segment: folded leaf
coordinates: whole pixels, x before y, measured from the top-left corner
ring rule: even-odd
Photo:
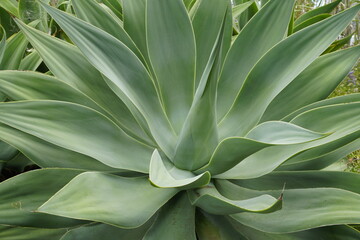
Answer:
[[[196,176],[191,172],[179,169],[174,166],[168,161],[162,159],[158,151],[156,149],[152,156],[150,164],[150,168],[149,172],[150,176],[149,178],[152,183],[156,186],[162,188],[174,188],[179,187],[183,189],[189,189],[194,188],[201,187],[209,183],[211,178],[210,173],[206,172]]]
[[[189,196],[192,204],[201,208],[207,212],[213,214],[224,215],[233,214],[241,212],[270,212],[275,211],[280,209],[282,204],[282,199],[277,199],[269,195],[263,195],[256,197],[244,200],[239,200],[229,199],[221,195],[213,185],[208,185],[208,186],[195,190],[189,192]]]

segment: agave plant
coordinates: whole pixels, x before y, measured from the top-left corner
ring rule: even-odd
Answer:
[[[70,38],[73,44],[51,36],[16,20],[19,27],[47,65],[53,76],[35,72],[0,71],[0,91],[13,101],[0,104],[0,139],[16,148],[43,169],[24,173],[0,183],[0,239],[59,239],[63,240],[78,239],[182,239],[359,239],[360,233],[346,224],[360,223],[360,175],[348,172],[326,171],[327,167],[360,145],[360,93],[331,99],[325,99],[350,70],[360,56],[360,46],[321,55],[351,21],[360,9],[360,5],[306,27],[286,38],[295,0],[270,0],[251,19],[231,44],[233,22],[230,0],[206,0],[191,1],[171,0],[123,0],[121,5],[116,0],[106,2],[121,14],[92,0],[72,0],[76,17],[42,3],[44,8]]]

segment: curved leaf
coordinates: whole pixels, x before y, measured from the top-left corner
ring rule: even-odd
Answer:
[[[21,61],[23,58],[28,42],[23,33],[20,32],[13,35],[9,38],[7,39],[5,51],[4,50],[2,61],[0,66],[0,70],[15,70],[19,68]]]
[[[194,34],[190,20],[182,0],[162,1],[164,0],[147,0],[146,11],[146,38],[150,60],[156,76],[159,85],[160,93],[166,112],[176,132],[180,132],[182,126],[187,116],[194,96],[196,51]]]
[[[293,32],[294,33],[313,24],[314,24],[327,18],[333,16],[330,14],[320,14],[318,15],[308,19],[305,21],[299,24],[294,27]]]
[[[10,103],[0,103],[0,109],[1,115],[0,122],[59,146],[94,158],[112,167],[131,170],[141,172],[148,172],[149,163],[152,149],[128,137],[123,131],[107,118],[99,113],[89,108],[83,106],[65,102],[49,101],[29,101]]]
[[[55,215],[65,216],[78,219],[84,219],[101,222],[124,228],[135,228],[140,226],[150,219],[151,216],[172,197],[177,193],[177,189],[164,189],[153,187],[147,179],[142,177],[138,178],[126,178],[107,174],[92,172],[80,174],[39,208],[39,211]],[[86,194],[87,198],[83,198],[84,194]],[[147,201],[141,201],[146,197]]]
[[[347,75],[360,56],[360,47],[354,47],[339,51],[322,56],[317,59],[298,76],[274,98],[266,110],[261,120],[262,121],[277,120],[298,109],[308,104],[324,99],[329,96],[336,87]]]
[[[48,6],[44,4],[42,4],[47,11],[57,22],[92,64],[101,72],[112,81],[117,88],[113,89],[121,92],[120,94],[115,92],[120,97],[124,94],[128,97],[144,116],[156,141],[167,156],[172,156],[175,146],[175,139],[176,137],[164,112],[159,98],[153,82],[148,72],[141,62],[125,45],[115,38],[107,33],[80,20],[70,15]]]
[[[15,0],[2,0],[0,3],[0,7],[4,8],[7,11],[14,16],[18,17],[19,14],[18,9],[18,2]]]
[[[162,188],[173,188],[180,187],[183,189],[188,189],[200,187],[208,184],[211,178],[210,173],[206,172],[197,176],[190,172],[179,169],[174,166],[169,162],[164,161],[156,149],[153,153],[150,164],[150,169],[149,171],[150,175],[149,180],[156,186]]]
[[[0,45],[0,63],[1,63],[5,52],[6,46],[6,33],[4,28],[0,25],[0,34],[1,38]]]
[[[359,213],[360,209],[360,195],[345,190],[328,188],[318,188],[314,189],[300,189],[286,190],[284,194],[284,202],[286,202],[281,210],[267,214],[251,213],[241,213],[232,215],[231,217],[243,224],[261,231],[272,233],[284,233],[300,231],[323,226],[357,223],[360,221],[360,217]]]
[[[147,139],[145,134],[128,108],[107,85],[102,79],[102,75],[90,64],[76,47],[66,42],[48,35],[39,31],[29,27],[21,22],[17,21],[18,25],[34,47],[38,52],[51,72],[57,77],[82,92],[90,98],[94,100],[97,104],[107,111],[109,116],[117,123],[130,135],[138,139]]]
[[[219,126],[219,133],[222,138],[229,136],[242,136],[255,126],[261,118],[267,107],[276,96],[289,84],[308,66],[322,53],[343,30],[360,9],[360,4],[347,10],[296,33],[284,40],[269,51],[256,65],[248,76],[232,108],[226,116]],[[271,3],[270,1],[263,9]],[[276,63],[273,59],[277,59]]]
[[[295,20],[295,25],[298,25],[303,22],[307,20],[320,14],[329,13],[342,1],[340,0],[335,0],[334,2],[307,12],[299,17],[299,18]]]
[[[241,212],[270,212],[275,211],[280,209],[282,204],[282,199],[277,199],[269,195],[263,195],[256,197],[248,199],[242,200],[237,200],[229,199],[221,195],[215,187],[211,185],[205,187],[188,192],[192,204],[201,208],[207,212],[212,214],[223,215],[233,214]]]
[[[132,40],[123,28],[116,19],[112,16],[94,0],[73,0],[72,5],[75,11],[76,16],[81,19],[107,32],[118,39],[128,47],[135,53],[140,60],[144,59],[143,58],[140,52]]]
[[[61,188],[77,175],[82,172],[78,170],[62,169],[45,169],[41,170],[34,170],[14,177],[0,183],[0,224],[25,227],[48,228],[63,228],[76,226],[84,223],[84,222],[72,219],[70,219],[34,212],[36,209]]]
[[[22,59],[19,68],[19,70],[36,71],[38,67],[39,67],[42,62],[42,60],[40,56],[37,51],[33,50],[35,51],[32,52],[28,55]]]
[[[218,89],[218,101],[217,106],[218,120],[222,119],[224,115],[228,112],[236,97],[246,77],[257,61],[271,48],[280,41],[281,41],[286,33],[294,2],[293,0],[287,1],[272,1],[260,10],[249,22],[236,39],[226,57],[222,73],[219,80]]]
[[[39,166],[45,168],[50,167],[71,168],[88,170],[103,171],[120,171],[119,169],[115,169],[108,166],[102,163],[97,160],[85,155],[60,147],[55,145],[36,137],[26,133],[0,123],[0,139],[6,142],[17,149]]]

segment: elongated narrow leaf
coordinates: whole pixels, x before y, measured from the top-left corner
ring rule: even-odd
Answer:
[[[211,177],[208,172],[203,173],[197,176],[190,172],[179,169],[174,166],[170,163],[162,159],[158,151],[156,149],[152,156],[150,164],[150,180],[155,186],[163,188],[171,188],[180,187],[183,189],[188,189],[200,187],[207,185],[210,181]]]
[[[0,160],[4,161],[6,160],[10,160],[18,154],[18,150],[9,145],[4,142],[1,142],[0,140]]]
[[[173,196],[178,192],[174,189],[161,189],[152,186],[146,178],[125,178],[117,176],[92,172],[94,173],[84,173],[75,178],[38,209],[40,212],[80,219],[86,219],[106,223],[120,227],[127,228],[135,228],[140,226],[146,222],[155,212]],[[83,198],[84,194],[86,194],[87,198]],[[146,197],[146,201],[142,200]]]
[[[160,89],[160,93],[164,104],[164,107],[176,132],[179,132],[184,122],[190,108],[194,94],[195,76],[195,64],[196,58],[195,51],[195,40],[193,31],[190,20],[182,0],[165,1],[161,0],[147,0],[146,25],[146,32],[149,55]]]
[[[310,131],[299,127],[295,125],[289,125],[284,122],[267,122],[258,126],[251,131],[246,138],[226,138],[218,145],[211,158],[208,164],[197,170],[196,174],[205,171],[209,171],[212,175],[216,175],[228,170],[238,164],[247,157],[267,147],[275,145],[303,143],[317,139],[325,136],[325,135]]]
[[[229,199],[221,195],[214,186],[209,185],[209,186],[192,191],[189,196],[193,205],[197,206],[209,213],[222,215],[233,214],[241,212],[268,212],[275,211],[281,208],[281,199],[277,199],[269,195],[263,195],[256,197],[244,200],[239,200]]]
[[[142,172],[148,172],[152,150],[127,136],[123,131],[107,118],[94,110],[78,105],[65,102],[49,101],[29,101],[10,103],[4,103],[0,104],[0,111],[1,113],[0,122],[50,142],[54,144],[83,154],[94,158],[112,167]]]
[[[98,106],[90,99],[80,92],[63,82],[53,77],[43,74],[32,72],[8,71],[0,71],[0,82],[1,84],[0,91],[6,95],[11,99],[15,101],[24,100],[38,100],[42,99],[47,100],[56,100],[77,103],[81,105],[87,106],[98,111],[102,111],[102,109]]]
[[[305,112],[319,107],[333,105],[337,104],[341,104],[355,102],[360,102],[360,93],[356,93],[348,95],[340,96],[333,98],[327,99],[310,104],[299,109],[289,114],[282,119],[284,121],[289,121],[296,117],[297,116]]]
[[[109,240],[113,240],[115,236],[121,239],[129,239],[138,240],[142,239],[148,229],[152,225],[153,220],[149,220],[149,221],[138,228],[132,229],[123,229],[109,225],[96,223],[90,224],[77,228],[71,230],[66,233],[60,240],[83,240],[96,239]]]
[[[5,181],[0,184],[0,204],[0,217],[0,224],[28,227],[51,228],[64,228],[82,224],[85,222],[39,213],[35,213],[34,211],[61,188],[82,171],[77,170],[52,169],[31,171],[12,178]]]
[[[318,58],[287,86],[270,104],[262,117],[262,121],[277,119],[279,119],[296,110],[306,105],[327,98],[333,90],[346,76],[360,56],[360,47],[355,47],[329,54],[327,54]]]
[[[237,231],[241,233],[249,239],[255,239],[278,240],[302,240],[306,239],[308,240],[329,239],[341,239],[356,240],[360,237],[360,233],[356,230],[348,226],[333,226],[317,228],[298,232],[294,233],[274,234],[270,233],[262,232],[253,228],[248,227],[232,219],[229,219],[231,224],[230,225],[234,227]]]
[[[149,240],[170,239],[174,238],[177,239],[196,240],[195,227],[195,207],[191,205],[186,192],[183,192],[172,199],[161,209],[157,218],[153,225],[146,234],[143,240]]]
[[[0,45],[0,65],[1,63],[5,52],[6,46],[6,34],[5,30],[1,25],[0,28],[0,34],[1,38]]]
[[[0,238],[6,240],[47,240],[49,239],[60,240],[63,235],[67,232],[67,229],[52,229],[30,228],[19,227],[9,226],[1,226],[0,224]]]
[[[271,213],[266,214],[252,213],[241,213],[230,216],[244,225],[263,231],[273,233],[285,233],[299,231],[323,226],[345,224],[358,223],[360,220],[359,210],[360,212],[360,195],[358,194],[343,190],[330,188],[318,188],[314,189],[300,189],[286,190],[284,194],[284,202],[286,202],[281,210]]]
[[[221,31],[223,25],[224,19],[228,6],[228,0],[200,0],[200,5],[199,5],[192,21],[192,25],[193,25],[196,43],[196,81],[195,86],[198,86],[199,82],[208,63],[208,59],[209,59],[216,43],[218,42],[219,34]]]
[[[241,136],[245,134],[258,123],[267,107],[276,96],[289,84],[327,48],[349,23],[359,10],[360,4],[345,11],[296,33],[284,40],[269,51],[256,65],[248,76],[232,108],[220,124],[220,137],[233,136]],[[273,59],[277,59],[276,63]]]
[[[106,12],[106,10],[93,0],[76,0],[71,2],[73,6],[77,17],[93,25],[102,29],[118,39],[131,49],[131,51],[135,53],[140,60],[144,59],[143,58],[135,44],[128,35],[123,28],[115,18]]]
[[[327,18],[333,16],[330,14],[321,14],[316,16],[315,16],[309,19],[294,27],[293,31],[294,33],[313,24],[314,24]]]
[[[119,0],[102,0],[102,1],[106,6],[110,8],[113,13],[119,18],[122,19],[123,15],[122,14],[122,10],[121,1]]]
[[[173,155],[175,144],[175,136],[163,109],[153,82],[146,69],[141,62],[125,45],[109,34],[79,20],[72,16],[43,4],[43,6],[48,12],[57,22],[94,66],[114,83],[118,91],[122,91],[120,95],[126,94],[144,116],[156,141],[169,157]]]
[[[324,6],[317,8],[313,10],[309,11],[306,13],[302,15],[295,21],[295,25],[298,25],[303,22],[311,18],[321,14],[327,13],[331,13],[331,12],[341,1],[342,0],[337,0],[333,2]]]
[[[278,171],[255,179],[239,180],[233,180],[232,182],[240,186],[252,189],[261,191],[274,190],[281,190],[286,182],[286,189],[298,189],[321,188],[336,188],[345,190],[360,194],[360,190],[358,187],[358,182],[360,181],[360,177],[357,173],[343,172],[319,171]]]
[[[2,7],[3,8],[14,16],[18,17],[19,16],[18,7],[18,2],[15,0],[2,0],[0,3],[0,7]]]
[[[233,18],[238,18],[242,12],[243,13],[246,10],[252,5],[254,1],[247,1],[249,2],[245,2],[237,5],[232,8],[232,12]]]
[[[236,97],[246,77],[257,61],[271,48],[280,41],[282,40],[286,33],[292,10],[294,2],[293,0],[287,1],[272,1],[263,8],[258,13],[241,32],[233,44],[226,58],[221,76],[219,80],[218,91],[218,100],[217,111],[219,121],[228,112]]]
[[[19,68],[19,70],[36,71],[38,67],[39,67],[42,62],[42,60],[40,56],[37,51],[33,50],[35,51],[32,52],[28,55],[22,59]]]
[[[0,70],[16,70],[19,68],[20,64],[25,52],[28,42],[23,33],[17,33],[9,38],[7,41],[5,51],[3,55],[2,61],[0,66]]]
[[[275,144],[293,144],[302,143],[315,140],[322,137],[326,136],[326,134],[317,133],[303,128],[296,125],[284,122],[278,121],[269,121],[271,122],[266,122],[257,126],[248,133],[246,137],[260,142]]]
[[[79,90],[92,99],[109,113],[109,115],[117,123],[130,135],[142,139],[146,139],[145,134],[128,108],[107,85],[102,79],[101,74],[90,64],[76,47],[68,43],[57,38],[52,37],[46,34],[29,27],[21,22],[17,21],[19,26],[34,47],[38,52],[53,74],[58,78],[66,82],[75,88]]]
[[[39,166],[44,168],[51,167],[69,168],[89,170],[98,171],[120,171],[110,167],[102,163],[97,160],[85,155],[60,147],[55,145],[36,137],[8,126],[1,123],[0,126],[0,138],[23,153],[25,155],[33,162]]]

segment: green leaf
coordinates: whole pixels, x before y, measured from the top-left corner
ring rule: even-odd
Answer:
[[[176,132],[179,133],[190,109],[191,104],[194,96],[196,51],[194,34],[190,20],[182,0],[162,1],[164,0],[147,0],[146,37],[150,60],[156,76],[159,86],[159,90],[166,112]],[[166,62],[166,67],[163,66]]]
[[[14,157],[15,157],[18,152],[17,149],[16,149],[9,145],[4,142],[0,141],[0,160],[4,161],[5,160],[10,160]]]
[[[211,158],[208,164],[194,172],[199,173],[206,171],[209,171],[212,175],[216,175],[228,170],[240,163],[245,158],[267,147],[275,145],[301,143],[311,141],[322,137],[326,135],[313,132],[299,127],[295,125],[289,125],[284,122],[267,122],[256,127],[248,134],[247,138],[226,138],[218,145]]]
[[[75,103],[82,105],[87,106],[95,110],[102,112],[102,109],[96,105],[93,101],[79,91],[73,88],[69,85],[51,76],[34,72],[10,71],[0,71],[0,80],[1,86],[0,91],[6,95],[13,101],[26,100],[54,100],[70,102]]]
[[[107,13],[107,11],[102,7],[94,0],[73,0],[72,5],[74,8],[77,17],[107,32],[118,39],[128,47],[135,53],[140,60],[144,59],[135,44],[119,23],[114,17]]]
[[[0,25],[0,34],[1,38],[0,45],[0,63],[1,63],[5,52],[6,46],[6,33],[4,28]]]
[[[298,31],[311,25],[321,21],[327,18],[333,16],[330,14],[322,14],[315,16],[299,24],[294,27],[293,32],[294,33]]]
[[[7,11],[14,16],[17,17],[19,16],[18,9],[18,2],[15,0],[2,0],[0,3],[0,7],[4,8]]]
[[[196,176],[191,172],[179,169],[174,166],[168,161],[162,158],[157,150],[155,150],[152,156],[150,164],[150,175],[149,180],[156,186],[162,188],[172,188],[179,187],[183,189],[188,189],[200,187],[207,185],[211,179],[209,172],[206,172]]]
[[[267,51],[284,38],[288,25],[294,2],[293,0],[287,1],[272,1],[260,10],[258,14],[256,14],[242,31],[236,39],[227,55],[219,82],[218,89],[218,101],[217,106],[218,120],[221,120],[229,110],[235,99],[246,77],[255,64]]]
[[[63,228],[76,226],[84,223],[85,222],[35,212],[36,209],[61,188],[82,171],[77,170],[63,169],[45,169],[43,170],[36,170],[25,173],[9,179],[0,184],[0,224],[25,227],[48,228]]]
[[[114,236],[118,237],[122,239],[141,240],[152,223],[153,221],[150,220],[138,228],[132,229],[123,229],[116,227],[104,224],[95,223],[87,225],[77,228],[71,230],[66,233],[60,240],[87,240],[92,239],[113,240]]]
[[[106,6],[110,8],[119,19],[122,19],[122,8],[120,0],[101,0]]]
[[[227,219],[223,216],[215,215],[211,215],[201,211],[197,211],[196,216],[196,232],[199,240],[248,240],[235,230],[229,223]]]
[[[345,11],[296,33],[284,40],[273,48],[257,63],[248,76],[232,108],[220,124],[219,127],[219,133],[222,138],[229,136],[242,136],[257,124],[268,106],[275,97],[324,51],[343,30],[357,13],[360,8],[360,4]],[[270,1],[262,10],[271,3]],[[273,59],[277,59],[276,63]]]
[[[339,147],[337,141],[343,142],[343,145],[352,141],[359,137],[360,131],[360,127],[358,123],[360,114],[356,113],[359,109],[359,102],[354,103],[337,105],[332,105],[311,110],[300,115],[292,121],[292,123],[310,130],[318,132],[333,132],[332,134],[317,140],[308,143],[280,146],[274,146],[263,149],[245,159],[231,169],[219,175],[214,176],[215,178],[236,179],[242,179],[259,177],[268,173],[269,173],[278,167],[288,159],[296,154],[308,149],[318,147],[325,148],[321,151],[330,152]],[[322,121],[318,121],[318,119],[322,119]]]
[[[348,226],[332,226],[312,229],[298,232],[294,233],[278,234],[265,233],[241,224],[240,223],[230,219],[231,224],[237,231],[241,233],[249,239],[255,239],[278,240],[302,240],[307,239],[307,240],[330,239],[339,239],[356,240],[360,237],[360,233],[354,229]]]
[[[169,156],[173,154],[175,146],[175,135],[165,114],[153,82],[148,72],[139,59],[122,43],[107,33],[82,21],[70,15],[43,4],[43,6],[48,12],[57,22],[93,65],[101,72],[112,81],[118,92],[118,95],[126,94],[129,98],[144,116],[148,123],[151,131],[155,139],[163,151]]]
[[[225,197],[219,193],[215,186],[209,184],[208,186],[194,190],[190,191],[189,196],[192,203],[194,205],[201,208],[207,212],[213,214],[220,215],[224,215],[233,214],[241,212],[254,212],[252,213],[261,212],[270,212],[275,211],[280,209],[282,204],[282,199],[277,199],[269,195],[263,195],[248,199],[243,200],[229,199]]]
[[[360,221],[359,210],[360,212],[360,195],[345,190],[329,188],[318,188],[314,189],[298,189],[286,190],[284,193],[284,203],[282,209],[278,211],[266,214],[256,213],[248,213],[246,212],[232,215],[231,217],[243,224],[261,231],[272,233],[284,233],[300,231],[323,226],[357,223]]]
[[[0,111],[1,113],[0,122],[59,146],[94,158],[114,168],[125,169],[141,172],[148,172],[152,149],[130,138],[123,131],[107,118],[103,115],[89,108],[79,105],[65,102],[51,101],[42,100],[44,101],[29,101],[10,103],[4,103],[0,104]]]
[[[143,177],[137,178],[126,178],[107,174],[92,172],[80,174],[38,209],[40,212],[80,219],[84,219],[101,222],[124,228],[135,228],[140,226],[146,222],[163,205],[172,197],[177,193],[177,189],[164,189],[153,187],[147,179]],[[143,201],[144,197],[148,200]],[[86,194],[86,198],[82,197]]]
[[[273,144],[295,144],[302,143],[315,140],[320,138],[326,136],[326,134],[324,134],[308,130],[293,124],[288,123],[279,121],[270,121],[261,124],[252,129],[247,135],[246,137],[256,141]]]
[[[92,99],[108,113],[107,115],[117,123],[127,134],[140,140],[144,139],[148,140],[145,134],[137,122],[132,113],[124,103],[113,92],[102,78],[102,75],[90,64],[76,47],[68,43],[57,38],[52,37],[46,34],[29,27],[18,21],[17,23],[26,36],[42,58],[47,66],[54,75],[85,94]]]
[[[179,194],[173,198],[165,205],[161,209],[157,218],[153,225],[146,234],[143,240],[149,240],[172,239],[177,239],[196,240],[195,227],[195,207],[191,205],[186,192],[182,192],[184,193]]]
[[[347,44],[349,44],[354,34],[354,33],[351,34],[339,40],[333,42],[323,54],[325,54],[336,51],[342,48]]]
[[[324,106],[326,106],[344,103],[360,102],[360,93],[355,93],[348,95],[340,96],[312,103],[299,109],[289,114],[282,119],[284,121],[289,121],[299,115],[307,111]]]
[[[42,60],[40,56],[36,50],[32,50],[34,51],[32,52],[28,55],[22,59],[19,68],[19,70],[28,71],[36,71],[38,67],[39,67],[42,62]]]
[[[52,229],[30,228],[19,227],[9,226],[1,226],[0,224],[0,238],[6,240],[47,240],[51,239],[58,240],[67,232],[67,229]]]
[[[266,110],[261,120],[262,121],[266,121],[280,119],[292,112],[302,107],[320,100],[322,100],[329,96],[336,87],[346,76],[360,57],[360,47],[353,47],[347,49],[322,56],[317,59],[309,66],[275,97]]]
[[[28,42],[23,33],[17,33],[7,39],[6,46],[0,67],[0,70],[16,70],[19,68],[21,61],[23,58]]]
[[[197,87],[204,72],[208,64],[208,61],[213,51],[214,47],[217,43],[219,38],[219,34],[222,30],[224,19],[228,6],[228,0],[199,0],[200,2],[196,12],[192,20],[192,25],[193,25],[196,43],[196,80],[195,87]]]
[[[295,25],[299,25],[301,23],[311,18],[321,14],[327,13],[331,13],[332,10],[336,8],[336,7],[341,1],[342,0],[337,0],[333,2],[324,6],[317,8],[313,10],[309,11],[306,13],[302,15],[295,21]]]
[[[112,168],[102,163],[97,160],[90,157],[55,145],[36,137],[5,125],[1,123],[0,126],[0,131],[1,133],[0,138],[23,153],[25,155],[33,162],[39,166],[44,168],[49,167],[71,168],[88,170],[103,171],[120,171],[120,170]]]
[[[237,5],[232,8],[232,14],[233,18],[238,18],[242,12],[243,13],[246,10],[253,4],[254,0],[253,0],[251,1],[250,1],[240,4]]]
[[[266,175],[259,178],[253,179],[236,180],[232,180],[232,182],[242,187],[243,187],[260,191],[277,190],[282,190],[285,183],[286,185],[286,189],[300,189],[323,188],[336,188],[345,190],[360,194],[360,190],[358,187],[358,183],[360,180],[360,175],[355,173],[345,172],[317,171],[278,171]],[[286,198],[286,192],[285,195]]]

